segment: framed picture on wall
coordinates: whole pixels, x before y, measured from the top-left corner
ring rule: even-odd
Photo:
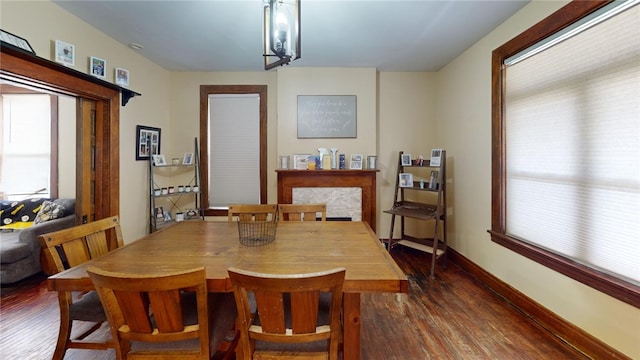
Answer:
[[[129,70],[121,68],[116,68],[114,71],[115,82],[117,85],[124,86],[128,86],[129,84]]]
[[[75,46],[71,44],[59,40],[55,40],[55,61],[62,64],[66,66],[75,66]]]
[[[106,77],[106,60],[91,56],[89,62],[89,70],[90,74],[96,77],[103,79]]]
[[[357,116],[356,95],[298,95],[297,100],[297,138],[357,138]]]
[[[0,40],[4,43],[10,46],[32,54],[36,56],[35,52],[27,40],[14,34],[8,32],[4,30],[0,29]]]
[[[160,155],[161,135],[161,129],[159,128],[145,126],[141,125],[136,125],[136,160],[149,160],[150,155]]]

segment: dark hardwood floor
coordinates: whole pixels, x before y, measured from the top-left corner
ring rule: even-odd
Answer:
[[[437,268],[435,281],[428,278],[429,255],[409,249],[393,251],[393,256],[410,279],[409,294],[362,294],[362,356],[363,360],[462,359],[586,359],[583,355],[546,332],[468,274],[450,262],[447,269]],[[35,276],[13,285],[2,287],[0,302],[0,358],[16,360],[37,359],[50,359],[55,345],[59,321],[56,294],[46,290],[46,280],[44,276]],[[83,359],[111,360],[116,358],[113,350],[103,351],[69,350],[65,359]]]

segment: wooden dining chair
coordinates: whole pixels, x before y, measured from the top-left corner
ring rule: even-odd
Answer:
[[[278,204],[278,219],[281,221],[318,221],[318,213],[320,213],[320,221],[326,221],[326,204],[321,203],[317,204]]]
[[[230,359],[234,354],[238,336],[234,328],[237,313],[233,295],[229,293],[208,294],[206,272],[204,267],[179,272],[144,275],[111,272],[91,266],[87,271],[94,285],[106,312],[115,346],[117,359],[164,359],[189,360]],[[215,351],[223,341],[230,341],[233,345],[227,347],[225,353]]]
[[[295,358],[336,360],[342,336],[340,317],[343,286],[346,271],[343,267],[321,272],[289,275],[256,273],[231,267],[228,271],[238,310],[238,329],[240,333],[240,352],[245,360],[254,359],[286,359]],[[330,294],[331,300],[329,304],[328,319],[321,319],[320,302],[320,294]],[[256,314],[252,314],[252,309],[257,309]]]
[[[123,238],[118,215],[54,232],[44,234],[39,236],[43,249],[47,249],[54,264],[56,272],[60,272],[102,255],[119,247],[123,246]],[[60,313],[60,322],[58,338],[53,357],[54,360],[60,360],[64,358],[67,349],[80,349],[103,350],[113,346],[111,339],[106,339],[102,342],[83,340],[89,335],[99,329],[107,319],[96,292],[92,291],[84,293],[59,291],[58,298]],[[73,321],[82,321],[94,324],[77,336],[71,337]]]
[[[275,220],[277,216],[277,204],[230,204],[228,208],[228,221],[234,221],[238,220],[245,221],[266,221]]]

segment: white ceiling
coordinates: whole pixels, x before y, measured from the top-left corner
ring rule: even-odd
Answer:
[[[374,67],[381,71],[437,71],[491,31],[524,6],[530,0],[386,0],[301,0],[301,58],[290,64],[296,67]],[[52,1],[123,44],[138,43],[145,47],[138,53],[165,68],[174,71],[260,71],[264,69],[262,53],[262,0],[235,0],[165,1],[149,0],[133,1],[111,0],[54,0]]]

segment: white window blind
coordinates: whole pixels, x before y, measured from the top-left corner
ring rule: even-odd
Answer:
[[[539,53],[507,67],[506,72],[506,109],[507,209],[506,218],[507,234],[638,285],[640,281],[640,163],[640,6],[635,6]]]
[[[260,128],[259,109],[260,99],[258,94],[217,94],[209,96],[209,164],[208,185],[209,207],[216,208],[225,208],[231,203],[260,203]]]

